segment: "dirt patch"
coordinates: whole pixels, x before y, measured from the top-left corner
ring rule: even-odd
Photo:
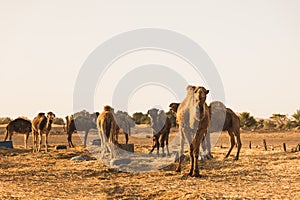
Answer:
[[[128,173],[109,168],[96,160],[84,161],[71,161],[71,157],[90,154],[83,148],[77,133],[74,136],[75,148],[64,150],[54,150],[55,145],[67,144],[67,134],[54,134],[50,136],[50,153],[34,153],[23,148],[23,135],[14,134],[13,138],[15,149],[0,148],[0,199],[7,199],[245,199],[259,199],[263,198],[270,199],[300,199],[300,153],[291,153],[290,149],[300,143],[300,134],[296,132],[289,133],[242,133],[243,146],[240,155],[240,161],[233,161],[236,148],[228,159],[223,159],[229,148],[213,148],[214,159],[200,163],[202,178],[191,178],[186,175],[189,167],[188,162],[184,162],[182,173],[175,173],[176,163],[172,163],[163,169],[144,173]],[[152,143],[151,139],[144,137],[138,137],[130,136],[130,143],[134,143],[136,152],[149,152]],[[222,133],[216,145],[229,146],[227,133]],[[265,152],[262,147],[262,139],[266,139],[268,144],[276,147]],[[283,152],[282,147],[283,141],[287,144],[288,152]],[[252,144],[252,150],[247,146],[250,140]],[[31,148],[31,140],[28,147]],[[5,136],[1,133],[0,138]]]

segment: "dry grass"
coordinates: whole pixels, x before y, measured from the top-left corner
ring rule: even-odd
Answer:
[[[53,147],[58,144],[66,144],[66,135],[54,134],[50,136],[50,143],[52,147],[49,153],[34,153],[23,148],[23,136],[15,134],[13,138],[15,149],[8,149],[0,148],[0,199],[7,199],[259,199],[263,198],[270,199],[300,199],[300,153],[282,152],[282,142],[286,142],[289,150],[300,142],[300,133],[296,132],[288,133],[269,133],[265,134],[251,133],[242,133],[242,140],[244,145],[241,152],[239,161],[232,161],[236,150],[234,149],[233,154],[228,160],[222,160],[228,149],[226,148],[213,148],[214,159],[200,164],[203,178],[195,178],[187,177],[188,163],[183,164],[183,173],[174,173],[175,163],[165,169],[146,173],[131,173],[119,172],[103,165],[96,160],[79,162],[71,161],[71,157],[82,154],[89,154],[82,147],[78,138],[75,133],[74,141],[76,148],[65,150],[55,151]],[[151,143],[151,139],[136,138],[130,137],[131,142],[135,143],[136,150],[145,152],[149,150]],[[229,146],[227,134],[223,133],[216,145]],[[267,140],[268,144],[273,146],[274,150],[265,151],[261,148],[254,148],[262,146],[263,137]],[[253,149],[249,149],[248,144],[251,139]],[[58,127],[53,133],[58,133],[61,131]],[[30,136],[29,144],[33,143]],[[0,138],[4,137],[2,132]]]

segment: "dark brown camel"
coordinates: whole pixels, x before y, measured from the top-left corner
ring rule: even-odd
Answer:
[[[170,155],[168,145],[170,129],[171,129],[171,122],[163,110],[159,111],[158,109],[154,108],[149,110],[148,110],[147,114],[150,116],[151,120],[151,127],[153,130],[153,145],[151,150],[149,153],[151,154],[154,150],[156,147],[157,151],[157,155],[159,155],[159,147],[163,148],[162,149],[162,156],[165,156],[164,147],[165,145],[166,147],[168,157]]]
[[[179,105],[177,113],[177,122],[179,126],[180,138],[180,142],[179,163],[176,171],[179,172],[181,171],[181,166],[183,158],[184,150],[184,141],[185,139],[189,146],[190,164],[190,168],[189,175],[191,176],[200,177],[198,162],[199,152],[199,148],[204,139],[208,129],[210,120],[208,107],[206,103],[206,97],[210,90],[206,90],[204,87],[196,86],[187,86],[187,95],[183,102]]]
[[[210,125],[208,130],[208,134],[205,138],[205,143],[204,141],[203,149],[208,151],[209,157],[213,158],[212,157],[209,136],[210,138],[210,133],[222,131],[227,131],[230,137],[231,146],[228,152],[225,157],[225,158],[229,157],[230,154],[235,144],[237,141],[237,145],[238,149],[235,159],[236,160],[238,160],[240,151],[242,145],[240,135],[240,120],[238,116],[229,108],[226,108],[224,104],[221,102],[217,101],[210,103],[209,108],[211,119]],[[171,111],[176,114],[178,109],[179,103],[171,103],[169,106]],[[235,140],[236,137],[236,141]]]
[[[48,136],[50,132],[53,120],[55,118],[55,114],[51,112],[48,112],[46,117],[45,114],[46,113],[40,113],[33,119],[32,124],[33,145],[33,152],[37,151],[38,152],[40,151],[42,143],[42,136],[44,132],[45,134],[45,151],[48,152]],[[38,137],[39,139],[39,146],[38,143]]]
[[[14,132],[19,133],[23,133],[24,135],[24,145],[27,150],[27,144],[29,136],[29,134],[32,130],[31,122],[28,120],[21,118],[17,118],[9,123],[6,127],[6,132],[4,140],[5,141],[6,141],[8,137],[10,141],[11,139],[12,141],[12,136]]]
[[[65,128],[68,136],[67,138],[69,147],[74,147],[73,143],[72,142],[72,135],[76,130],[75,122],[72,114],[71,116],[67,116],[65,117],[66,119],[66,124]]]

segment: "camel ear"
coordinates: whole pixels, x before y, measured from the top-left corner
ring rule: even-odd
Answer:
[[[206,93],[207,95],[209,92],[209,90],[207,90]]]

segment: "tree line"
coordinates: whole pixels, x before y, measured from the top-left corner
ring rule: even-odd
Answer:
[[[243,112],[239,114],[241,128],[245,130],[288,130],[298,128],[300,129],[300,108],[296,112],[289,117],[285,114],[278,114],[280,113],[273,114],[267,119],[258,119],[253,116],[248,112]],[[136,124],[150,124],[151,120],[149,116],[145,113],[139,112],[135,112],[131,117],[127,112],[121,111],[117,111],[115,115],[121,115],[127,117],[128,121],[132,121]],[[73,114],[74,117],[82,116],[84,117],[91,118],[94,113],[90,113],[85,110],[81,111]],[[176,116],[170,111],[165,113],[171,121],[172,127],[176,127]],[[0,124],[8,124],[12,119],[8,117],[0,117]],[[58,117],[54,119],[53,124],[62,125],[65,123],[63,118],[58,118]],[[26,118],[25,116],[21,118]]]

